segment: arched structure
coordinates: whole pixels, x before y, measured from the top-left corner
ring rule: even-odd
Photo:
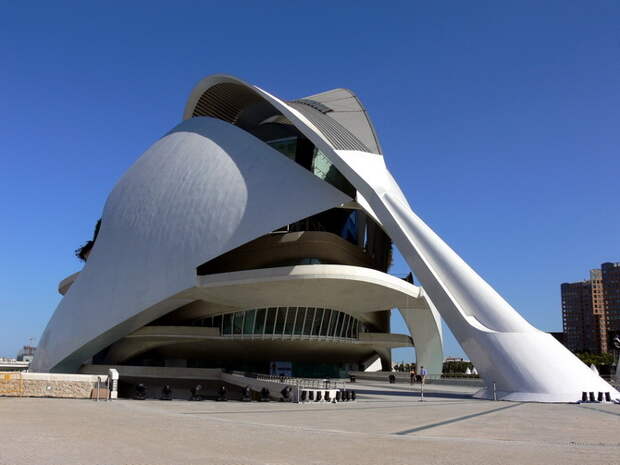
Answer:
[[[387,169],[375,131],[363,106],[352,92],[341,89],[287,102],[231,76],[218,75],[206,78],[193,89],[184,112],[184,122],[161,139],[136,162],[114,188],[105,206],[100,232],[83,271],[72,284],[44,333],[34,366],[43,370],[74,370],[92,356],[122,353],[124,345],[136,351],[136,339],[142,335],[155,345],[181,334],[176,330],[143,330],[144,325],[197,312],[196,300],[208,301],[207,315],[245,312],[250,302],[210,301],[205,295],[204,279],[234,280],[229,267],[236,263],[235,273],[250,273],[259,261],[269,276],[301,274],[308,285],[320,283],[322,274],[334,272],[332,266],[353,265],[357,271],[371,269],[386,276],[391,238],[423,285],[423,289],[401,282],[401,303],[383,299],[365,313],[351,302],[338,304],[344,312],[381,327],[381,310],[399,306],[416,342],[418,362],[438,371],[442,360],[438,310],[488,385],[479,395],[488,398],[493,384],[499,397],[506,400],[577,401],[583,391],[610,391],[615,398],[620,394],[592,372],[551,336],[532,327],[452,250],[411,210],[410,206]],[[285,234],[287,241],[311,231],[325,233],[314,240],[329,242],[334,249],[320,258],[306,255],[312,248],[308,234],[305,253],[291,258],[305,260],[289,263],[242,259],[245,252],[275,243],[264,235]],[[252,288],[254,299],[274,291],[278,296],[278,305],[316,309],[311,313],[316,320],[317,309],[334,309],[332,293],[321,294],[327,302],[309,304],[312,296],[295,293],[299,301],[284,303],[293,279],[279,285],[271,278]],[[362,295],[371,295],[372,279],[361,271]],[[337,252],[339,238],[362,247],[354,252],[343,243]],[[193,332],[191,338],[206,338],[209,331]],[[290,258],[283,245],[274,256]],[[386,351],[376,346],[372,350],[386,358]],[[352,281],[343,280],[340,285],[353,289]],[[247,281],[228,286],[247,286],[256,278]],[[384,291],[390,288],[389,279],[379,287]],[[241,287],[225,295],[237,295]]]

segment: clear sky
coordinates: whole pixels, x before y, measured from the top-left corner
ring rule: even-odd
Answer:
[[[372,2],[314,2],[235,2],[236,8],[220,8],[221,2],[3,2],[0,13],[0,355],[13,356],[30,336],[38,338],[60,299],[57,283],[81,267],[72,252],[90,238],[108,193],[125,170],[157,139],[180,121],[188,93],[196,82],[209,73],[231,73],[288,100],[341,86],[353,89],[367,106],[380,137],[388,165],[418,214],[535,326],[546,331],[561,330],[559,283],[586,279],[588,270],[605,261],[620,261],[620,129],[620,4],[616,1],[566,1]],[[446,355],[463,353],[453,337],[446,336]],[[404,275],[408,268],[398,256],[392,271]],[[398,350],[394,360],[410,358],[411,350]],[[394,317],[393,330],[405,332],[402,320]]]

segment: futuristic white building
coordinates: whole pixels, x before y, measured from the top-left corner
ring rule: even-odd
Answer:
[[[500,399],[563,402],[577,401],[583,391],[618,393],[553,338],[530,325],[427,226],[414,213],[386,167],[374,129],[363,106],[351,91],[339,89],[287,102],[231,76],[215,75],[202,80],[191,93],[182,123],[156,142],[123,176],[106,201],[100,229],[83,270],[60,283],[65,295],[42,336],[32,369],[43,371],[77,371],[85,363],[145,364],[154,363],[200,367],[211,366],[260,370],[274,361],[290,361],[298,366],[298,375],[325,375],[325,371],[366,367],[377,358],[388,364],[390,347],[412,345],[408,336],[389,334],[389,309],[401,310],[416,346],[417,362],[433,373],[441,372],[442,353],[439,313],[454,333],[487,385],[478,395],[490,398],[493,385]],[[387,274],[393,240],[420,281],[422,288]]]

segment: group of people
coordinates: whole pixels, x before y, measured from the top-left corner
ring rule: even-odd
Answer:
[[[419,374],[416,374],[415,368],[412,368],[410,372],[410,383],[413,384],[417,382],[424,384],[425,380],[428,375],[428,371],[423,367],[425,366],[421,366]]]

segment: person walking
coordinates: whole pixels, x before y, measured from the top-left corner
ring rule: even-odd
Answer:
[[[410,384],[414,384],[416,379],[416,373],[415,368],[412,367],[410,371]]]
[[[428,374],[428,371],[422,365],[420,372],[421,383],[423,384],[425,383],[425,379]]]

